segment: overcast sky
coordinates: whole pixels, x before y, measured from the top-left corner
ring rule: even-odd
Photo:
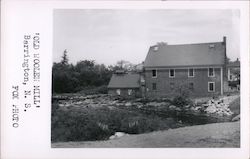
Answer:
[[[54,10],[54,37],[53,62],[60,62],[64,49],[68,49],[69,63],[75,63],[81,60],[94,60],[99,64],[103,63],[107,65],[111,65],[122,59],[137,64],[145,60],[149,47],[159,42],[166,42],[169,44],[185,44],[192,43],[215,42],[222,42],[223,36],[227,36],[227,53],[228,57],[234,60],[239,57],[239,27],[240,15],[238,10],[60,10]]]

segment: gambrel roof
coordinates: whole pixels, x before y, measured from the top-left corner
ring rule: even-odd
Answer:
[[[161,44],[160,44],[153,46],[151,46],[149,50],[144,64],[145,68],[156,67],[165,67],[196,66],[205,66],[224,65],[226,57],[225,48],[226,47],[224,42],[215,42],[211,43],[188,44],[175,45]]]
[[[113,74],[109,83],[108,88],[139,88],[140,86],[139,82],[140,78],[140,75],[136,73],[126,73],[122,74]]]

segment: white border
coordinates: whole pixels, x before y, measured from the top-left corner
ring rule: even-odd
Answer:
[[[215,82],[209,82],[208,83],[208,92],[215,92]],[[213,90],[211,91],[209,87],[209,83],[210,85],[212,83],[213,85]]]
[[[41,158],[45,159],[50,158],[57,158],[64,159],[69,158],[73,159],[80,158],[105,158],[109,159],[124,158],[150,159],[167,158],[177,159],[178,158],[196,159],[205,158],[224,158],[229,159],[242,158],[249,158],[249,61],[249,2],[247,1],[189,1],[172,1],[156,2],[150,1],[138,2],[140,1],[132,2],[108,2],[88,1],[84,2],[76,1],[49,1],[45,2],[39,1],[3,1],[1,4],[1,13],[2,25],[1,38],[5,40],[1,40],[1,71],[2,75],[1,82],[1,128],[1,158],[5,159],[28,158],[36,159]],[[102,9],[106,8],[111,9],[189,9],[241,9],[241,32],[240,36],[241,46],[241,90],[243,90],[241,94],[241,148],[208,148],[198,149],[194,148],[182,149],[175,148],[167,149],[162,148],[152,149],[99,149],[77,148],[73,149],[69,148],[54,149],[50,148],[50,99],[51,95],[50,90],[51,83],[52,45],[52,10],[56,8],[87,9]],[[26,32],[32,32],[40,30],[44,36],[43,45],[47,45],[43,50],[45,55],[41,57],[43,68],[41,73],[43,76],[41,80],[43,80],[42,101],[43,106],[40,112],[31,114],[25,117],[26,122],[20,130],[14,131],[9,127],[8,118],[10,114],[8,106],[10,102],[9,95],[10,93],[9,88],[13,81],[17,80],[11,71],[13,66],[11,64],[15,63],[20,56],[16,56],[19,49],[15,50],[16,44],[16,38]],[[17,21],[13,21],[17,15],[19,17]]]
[[[152,77],[153,78],[157,78],[157,73],[158,75],[157,70],[158,69],[152,69],[151,73]],[[153,76],[153,70],[157,71],[156,72],[156,76]]]
[[[213,67],[209,67],[208,70],[208,77],[216,77],[215,76],[215,71]],[[209,69],[212,68],[213,70],[213,75],[211,76],[209,74]]]
[[[193,68],[188,68],[188,77],[190,78],[194,78],[195,76],[195,69]],[[190,71],[190,69],[193,69],[193,76],[191,76],[189,75]]]
[[[175,69],[171,69],[173,68],[169,69],[169,78],[175,78]],[[171,76],[171,70],[174,70],[174,76]]]

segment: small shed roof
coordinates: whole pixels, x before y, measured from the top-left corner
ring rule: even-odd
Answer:
[[[230,62],[226,65],[228,66],[226,67],[240,67],[240,61],[236,60],[238,61]]]
[[[109,83],[108,88],[139,88],[140,86],[139,82],[140,78],[140,75],[135,73],[134,74],[132,73],[126,73],[122,74],[113,74]]]
[[[152,46],[150,48],[145,61],[145,67],[161,67],[182,66],[192,66],[221,65],[225,64],[225,44],[222,42],[215,42],[211,43],[208,43],[190,44],[172,45],[164,44]]]

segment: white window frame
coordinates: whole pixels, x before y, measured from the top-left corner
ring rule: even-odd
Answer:
[[[152,78],[157,78],[157,69],[153,69],[151,73],[152,73]],[[153,74],[153,70],[155,70],[156,75],[154,77]]]
[[[188,68],[188,77],[194,77],[195,75],[195,73],[194,68]],[[193,76],[190,76],[189,72],[190,74],[190,69],[194,70],[193,71]]]
[[[208,68],[208,77],[209,77],[215,77],[215,69],[210,67],[211,68]],[[213,74],[214,75],[210,76],[209,71],[209,69],[214,69],[213,70]]]
[[[175,69],[169,69],[169,78],[175,78]],[[171,70],[174,70],[174,76],[171,76]]]
[[[118,94],[120,97],[121,93],[121,90],[120,89],[116,89],[117,96]]]
[[[132,95],[132,91],[134,91],[132,89],[128,89],[128,94],[129,96]]]
[[[210,82],[208,82],[208,92],[214,92],[215,92],[215,82]],[[210,84],[212,83],[213,85],[213,90],[211,91],[210,88]]]

